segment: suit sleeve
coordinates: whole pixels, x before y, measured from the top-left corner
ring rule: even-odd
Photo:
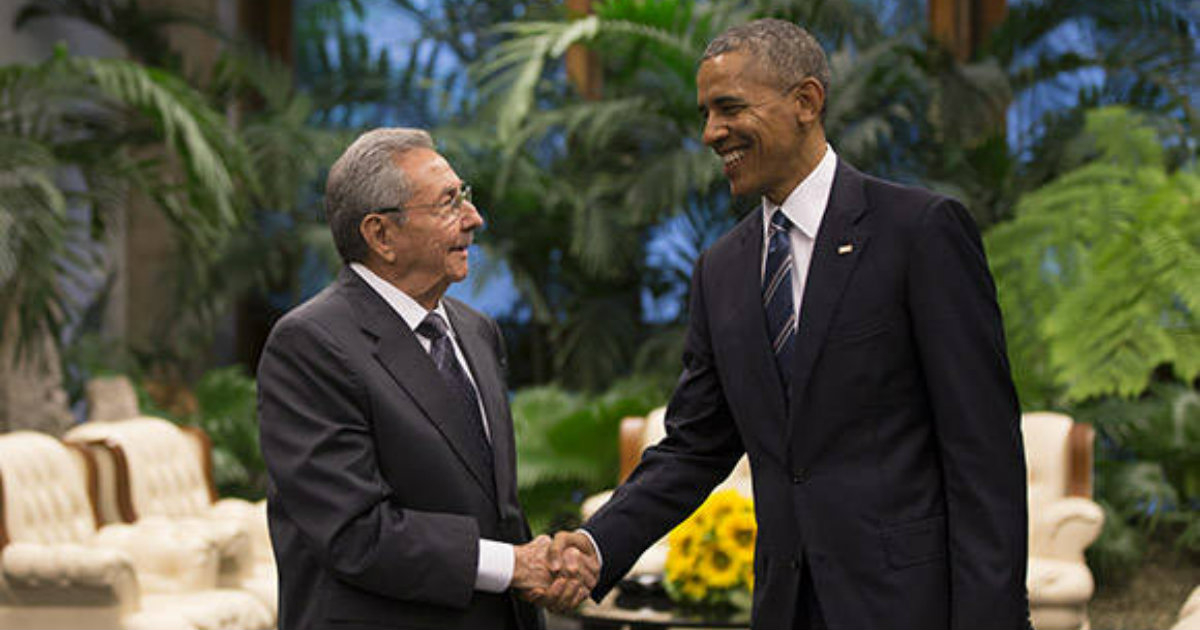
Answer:
[[[611,500],[583,526],[597,544],[604,560],[599,581],[592,595],[598,602],[630,568],[642,552],[695,510],[717,484],[727,477],[745,449],[728,407],[714,359],[707,321],[702,273],[704,256],[696,264],[691,290],[689,325],[683,358],[684,368],[666,411],[666,435],[661,442],[648,448],[627,481],[616,490]]]
[[[926,207],[913,242],[908,281],[909,302],[921,367],[926,379],[944,477],[946,495],[951,579],[951,628],[1025,627],[1028,612],[1025,591],[1027,533],[1025,464],[1019,420],[1020,412],[1010,373],[996,293],[976,226],[962,204],[941,198]]]
[[[365,590],[396,598],[462,608],[469,604],[476,576],[480,535],[477,522],[468,516],[405,510],[379,472],[369,410],[369,394],[334,337],[315,323],[297,319],[283,319],[269,338],[258,370],[261,446],[280,509],[297,528],[311,551],[334,576]]]

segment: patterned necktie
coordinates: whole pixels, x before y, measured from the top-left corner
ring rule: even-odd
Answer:
[[[485,462],[489,471],[493,469],[493,455],[490,442],[485,430],[475,389],[457,358],[448,333],[448,325],[438,313],[430,312],[417,328],[416,332],[431,341],[430,355],[446,383],[460,398],[466,411],[466,421],[470,426],[472,435],[478,439],[474,446]]]
[[[797,317],[793,302],[793,259],[789,231],[792,225],[781,209],[775,211],[769,226],[767,258],[762,283],[762,293],[768,331],[777,365],[786,390],[790,380],[790,369],[797,327]]]

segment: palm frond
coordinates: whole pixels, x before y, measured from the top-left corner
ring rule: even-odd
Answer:
[[[1200,349],[1200,321],[1196,307],[1196,274],[1200,267],[1200,230],[1195,225],[1200,179],[1191,169],[1167,174],[1162,147],[1154,130],[1125,109],[1112,108],[1095,111],[1088,119],[1087,136],[1094,155],[1091,161],[1021,199],[1015,220],[992,230],[987,237],[1018,364],[1045,360],[1045,367],[1019,366],[1018,372],[1052,373],[1070,401],[1109,393],[1130,397],[1145,391],[1155,370],[1165,364],[1174,366],[1181,379],[1190,380],[1200,374],[1200,363],[1193,358]]]

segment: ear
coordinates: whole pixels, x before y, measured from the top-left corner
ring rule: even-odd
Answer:
[[[370,252],[375,256],[389,263],[394,261],[395,251],[390,241],[387,237],[387,230],[396,228],[394,224],[383,216],[378,214],[367,214],[361,221],[359,227],[360,234],[367,245]]]
[[[806,126],[819,122],[824,105],[826,96],[825,91],[820,82],[815,77],[806,77],[793,90],[797,105],[797,120],[801,125]]]

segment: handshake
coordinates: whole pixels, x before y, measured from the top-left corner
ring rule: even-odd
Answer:
[[[515,562],[511,585],[523,599],[556,612],[566,612],[575,609],[589,594],[596,584],[599,576],[599,560],[588,536],[578,531],[572,532],[563,531],[557,534],[553,540],[544,534],[524,545],[514,546]]]

